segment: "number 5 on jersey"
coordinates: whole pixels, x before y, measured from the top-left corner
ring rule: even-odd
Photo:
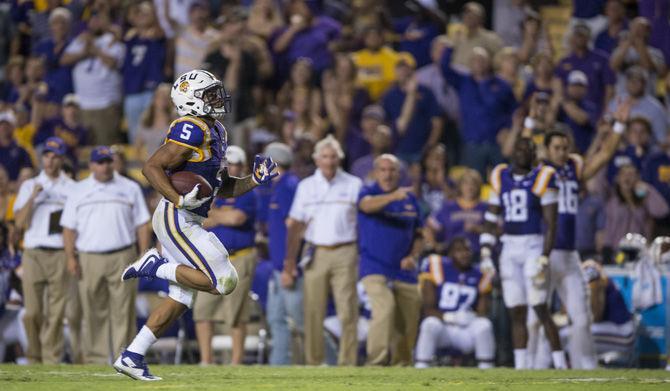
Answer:
[[[188,123],[184,124],[181,130],[180,138],[184,140],[189,140],[191,136],[191,133],[192,125]]]

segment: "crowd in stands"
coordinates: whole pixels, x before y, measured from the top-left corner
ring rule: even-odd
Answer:
[[[488,1],[274,0],[0,0],[0,175],[1,271],[15,270],[22,253],[24,227],[16,224],[14,202],[23,183],[41,172],[42,156],[55,136],[64,142],[64,172],[78,180],[90,175],[89,155],[96,146],[111,146],[115,170],[141,184],[150,213],[161,198],[138,173],[142,163],[163,144],[168,127],[177,117],[169,95],[176,76],[193,69],[206,69],[222,81],[232,100],[232,111],[223,118],[229,145],[242,147],[239,172],[248,172],[253,156],[273,144],[282,172],[291,172],[290,183],[256,188],[255,203],[244,210],[259,254],[255,267],[261,299],[282,300],[283,314],[274,303],[268,310],[268,321],[280,322],[273,331],[287,340],[295,330],[282,323],[286,317],[302,321],[301,307],[287,290],[272,297],[272,290],[285,283],[282,279],[286,226],[276,227],[274,213],[286,220],[298,181],[315,173],[315,144],[331,137],[342,146],[341,169],[369,185],[377,182],[375,159],[387,153],[399,158],[400,190],[414,194],[428,252],[446,253],[454,239],[466,238],[476,261],[486,208],[488,172],[497,164],[509,160],[519,135],[530,132],[542,158],[543,135],[558,128],[570,136],[573,151],[588,159],[604,147],[616,108],[625,101],[632,107],[625,134],[608,164],[581,188],[576,239],[581,257],[613,264],[619,241],[628,233],[640,233],[649,240],[670,232],[670,4],[664,0],[609,0],[573,1],[570,23],[562,37],[552,37],[540,11],[553,1],[515,0]],[[278,344],[269,362],[288,363],[291,343]],[[20,292],[20,285],[12,277],[0,285]],[[213,215],[210,228],[233,217]],[[15,294],[0,299],[3,308],[17,301]],[[214,211],[226,209],[225,201],[217,201]],[[391,359],[380,353],[377,364]],[[70,361],[85,360],[70,352]]]

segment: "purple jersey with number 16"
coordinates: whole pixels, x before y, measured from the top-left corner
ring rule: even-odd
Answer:
[[[557,190],[555,180],[555,168],[546,165],[535,168],[525,175],[513,174],[512,169],[505,164],[499,164],[491,173],[491,185],[492,189],[489,204],[501,206],[504,224],[503,229],[505,235],[522,235],[543,234],[543,221],[542,206],[548,204],[556,202]]]
[[[552,166],[556,171],[555,180],[558,190],[558,212],[556,236],[554,245],[554,249],[567,250],[571,251],[575,249],[575,237],[576,219],[579,202],[580,178],[583,165],[581,156],[572,154],[565,165],[561,167]]]
[[[190,116],[186,116],[173,121],[169,128],[165,143],[171,142],[193,150],[190,156],[185,163],[170,172],[188,171],[202,176],[212,187],[216,193],[220,185],[220,172],[227,147],[227,140],[226,131],[222,124],[217,120],[212,128],[200,118]],[[206,218],[211,203],[206,203],[191,211]]]

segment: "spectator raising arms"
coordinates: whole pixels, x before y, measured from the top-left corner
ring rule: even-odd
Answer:
[[[473,50],[476,46],[485,49],[490,58],[494,55],[503,47],[502,39],[494,32],[484,28],[484,23],[486,16],[485,10],[483,6],[476,2],[472,1],[467,3],[463,7],[462,16],[462,21],[465,29],[456,36],[454,43],[453,64],[461,70],[468,69],[474,72],[471,58],[474,54]]]
[[[72,71],[72,66],[63,66],[60,62],[66,48],[70,42],[70,32],[72,21],[72,14],[68,9],[60,7],[53,10],[49,16],[49,22],[50,36],[37,43],[33,50],[33,55],[42,57],[45,62],[46,70],[45,81],[49,87],[48,100],[56,104],[60,103],[66,94],[73,92],[72,77],[71,73]]]
[[[338,21],[325,16],[315,16],[305,0],[290,0],[287,9],[288,18],[290,23],[289,27],[284,27],[274,32],[270,40],[272,50],[279,58],[279,66],[277,70],[278,80],[283,81],[288,75],[288,70],[298,59],[307,58],[311,60],[316,78],[320,78],[323,71],[332,65],[333,57],[329,49],[331,43],[339,37],[341,27]]]
[[[482,176],[486,174],[486,168],[502,161],[502,156],[497,140],[498,134],[502,129],[510,126],[512,114],[517,105],[511,86],[504,80],[492,74],[491,58],[486,50],[480,47],[474,47],[470,59],[471,74],[466,74],[456,70],[452,66],[452,59],[453,49],[449,48],[444,52],[441,62],[442,71],[445,78],[458,92],[460,103],[460,132],[463,143],[462,159],[461,163],[478,171]]]
[[[268,39],[274,31],[278,30],[284,26],[284,21],[282,17],[282,14],[275,1],[271,0],[256,0],[253,3],[249,12],[249,17],[247,23],[247,27],[250,32],[259,36],[264,39]]]
[[[166,42],[163,32],[157,22],[153,5],[150,1],[144,1],[129,8],[129,19],[132,26],[125,35],[124,41],[127,53],[122,67],[124,91],[124,109],[128,130],[129,142],[134,143],[141,115],[151,102],[152,96],[156,87],[163,81],[166,58]]]
[[[61,59],[61,66],[73,66],[72,72],[75,92],[80,101],[82,112],[82,122],[84,126],[90,129],[89,140],[92,144],[111,144],[120,141],[121,137],[120,133],[122,89],[122,78],[119,71],[124,58],[125,50],[123,45],[110,29],[110,17],[107,13],[96,11],[88,21],[87,28],[68,45]]]
[[[396,66],[396,83],[387,91],[382,100],[382,105],[394,132],[395,146],[395,154],[402,160],[410,164],[418,162],[425,151],[439,142],[443,129],[443,123],[442,114],[433,94],[430,89],[420,85],[414,75],[416,64],[412,56],[408,53],[401,53]]]

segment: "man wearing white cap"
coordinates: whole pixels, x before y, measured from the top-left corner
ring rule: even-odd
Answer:
[[[585,73],[579,70],[574,70],[569,73],[567,83],[566,93],[563,99],[560,100],[560,105],[557,119],[570,127],[575,144],[580,153],[585,154],[591,143],[595,134],[595,125],[598,118],[598,108],[594,103],[586,99],[588,92],[589,82]]]
[[[256,197],[252,191],[236,198],[218,197],[214,199],[212,207],[203,225],[208,231],[213,232],[226,247],[231,261],[237,271],[239,280],[236,288],[230,295],[224,296],[199,291],[194,304],[194,319],[196,323],[196,334],[200,350],[201,364],[212,364],[213,360],[211,344],[214,332],[214,322],[226,322],[230,328],[232,339],[232,352],[231,365],[241,365],[244,357],[244,343],[246,336],[246,325],[249,320],[249,310],[248,297],[255,270],[257,259],[255,243]],[[229,146],[226,151],[227,170],[230,176],[241,177],[248,173],[246,153],[239,146]]]

